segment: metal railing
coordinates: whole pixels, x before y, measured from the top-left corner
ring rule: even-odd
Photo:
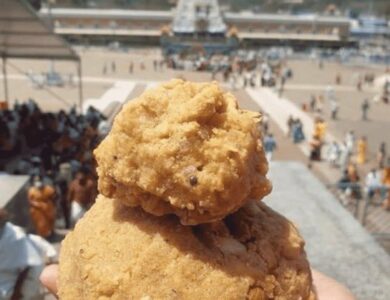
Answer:
[[[338,183],[326,185],[336,196],[342,205],[346,207],[351,204],[353,205],[352,212],[355,218],[365,227],[368,215],[369,208],[373,206],[381,206],[383,202],[387,199],[390,188],[384,185],[372,189],[365,187],[359,183]],[[390,235],[390,233],[385,233]],[[390,214],[389,219],[390,221]]]

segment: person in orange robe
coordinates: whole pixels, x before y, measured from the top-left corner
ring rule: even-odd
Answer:
[[[41,180],[37,180],[32,187],[29,188],[28,193],[28,199],[30,206],[30,215],[37,234],[45,238],[49,237],[53,233],[56,213],[55,205],[54,202],[55,192],[54,188],[48,185],[44,185]]]
[[[382,181],[384,185],[390,188],[390,158],[389,161],[387,165],[383,170]]]
[[[327,128],[327,124],[326,123],[323,119],[319,118],[318,117],[315,121],[314,127],[314,131],[313,136],[317,136],[320,141],[323,141],[325,137]]]
[[[362,136],[358,141],[357,148],[357,163],[360,164],[365,164],[367,160],[367,141],[366,137]]]
[[[349,180],[353,183],[355,183],[359,182],[360,178],[357,167],[355,164],[351,163],[348,166],[347,171]]]

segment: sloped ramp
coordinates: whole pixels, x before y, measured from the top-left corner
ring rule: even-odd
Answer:
[[[272,193],[264,201],[273,208],[294,222],[298,227],[305,239],[308,256],[313,267],[333,277],[350,288],[358,299],[383,300],[389,299],[390,291],[390,257],[379,245],[375,240],[353,217],[312,173],[301,162],[271,162],[270,175],[274,188]]]
[[[111,88],[106,91],[99,99],[89,99],[83,103],[83,113],[86,113],[89,107],[91,106],[93,107],[104,115],[109,118],[116,107],[121,106],[128,98],[128,97],[135,87],[136,83],[131,81],[118,81],[113,84]]]

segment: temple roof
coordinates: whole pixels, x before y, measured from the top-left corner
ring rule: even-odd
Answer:
[[[173,33],[225,33],[227,27],[223,19],[217,0],[179,0],[176,11],[173,23]]]

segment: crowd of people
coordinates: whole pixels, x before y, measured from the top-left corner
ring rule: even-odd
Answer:
[[[104,75],[111,74],[115,74],[117,71],[117,63],[115,60],[107,62],[107,61],[103,63],[102,70],[102,74]],[[128,64],[128,72],[129,74],[133,74],[136,70],[143,71],[148,70],[144,61],[140,61],[140,62],[136,64],[132,61],[131,60]],[[154,59],[152,65],[153,65],[153,69],[155,72],[163,70],[166,63],[164,60],[160,59]]]
[[[329,85],[326,89],[324,94],[312,94],[307,102],[302,104],[302,110],[308,112],[315,114],[319,116],[323,116],[324,112],[324,107],[327,103],[329,105],[330,119],[334,121],[338,120],[340,105],[338,100],[336,96],[335,90],[333,86]],[[390,102],[388,100],[390,97],[390,82],[386,81],[382,90],[371,99],[366,97],[360,104],[361,118],[362,121],[369,121],[369,113],[371,109],[372,103],[376,103],[381,101],[386,104]],[[357,90],[361,92],[363,84],[367,84],[372,86],[375,77],[372,73],[368,73],[363,76],[364,80],[363,81],[362,76],[358,75],[357,86]],[[337,72],[335,82],[336,86],[341,84],[342,80],[341,74]]]
[[[69,230],[80,219],[93,203],[97,194],[97,178],[92,151],[107,133],[108,123],[100,113],[91,107],[85,114],[79,114],[74,107],[67,111],[60,111],[55,113],[43,112],[34,100],[30,100],[22,104],[16,103],[12,109],[0,110],[0,173],[28,175],[29,179],[26,202],[29,206],[30,217],[35,235],[29,233],[7,221],[9,217],[4,209],[0,209],[0,244],[12,245],[9,249],[25,249],[32,247],[40,249],[40,264],[50,262],[56,254],[54,249],[47,241],[52,241],[57,225]],[[348,131],[342,141],[326,141],[327,124],[324,115],[324,107],[327,103],[330,108],[330,119],[338,120],[339,106],[334,90],[330,85],[323,95],[312,95],[308,103],[302,105],[302,109],[313,114],[315,118],[314,135],[306,137],[304,133],[304,125],[301,119],[291,116],[287,119],[288,137],[295,144],[300,144],[306,140],[310,148],[309,158],[311,162],[326,160],[332,168],[339,169],[341,174],[336,186],[344,199],[356,199],[364,197],[381,199],[384,208],[390,211],[390,158],[385,143],[380,143],[375,162],[369,159],[368,150],[368,139],[362,136],[358,139],[353,131]],[[277,87],[281,97],[286,83],[293,75],[292,70],[283,64],[275,66],[263,60],[253,66],[241,62],[234,62],[228,67],[214,70],[211,77],[216,78],[220,72],[224,81],[229,82],[232,89],[261,86]],[[14,283],[25,279],[32,262],[15,260],[18,271],[7,280],[13,285],[0,284],[0,298],[21,293],[21,287]],[[268,115],[263,113],[261,125],[263,136],[263,145],[267,160],[271,161],[278,144],[270,128]],[[371,104],[371,100],[365,99],[360,104],[362,121],[368,120]],[[103,63],[102,74],[118,72],[115,60]],[[129,75],[136,69],[145,70],[146,66],[143,61],[135,63],[130,61],[128,67]],[[163,60],[153,60],[153,71],[161,71],[165,65]],[[362,166],[366,166],[368,161],[373,168],[363,177]],[[342,82],[341,75],[337,73],[335,84],[339,86]],[[3,266],[0,253],[0,270],[10,266]],[[24,258],[15,250],[15,257]],[[356,88],[361,89],[362,82]]]
[[[340,193],[341,200],[346,204],[352,200],[361,199],[366,196],[369,201],[376,197],[381,203],[384,209],[390,210],[390,156],[385,142],[380,143],[375,159],[370,159],[369,153],[368,140],[366,136],[357,137],[353,130],[348,131],[342,141],[328,141],[326,136],[328,125],[324,118],[320,117],[317,103],[312,106],[316,116],[314,120],[314,131],[308,141],[309,149],[309,168],[316,161],[323,161],[328,162],[331,168],[340,170],[341,174],[339,179],[336,185]],[[277,149],[277,143],[275,138],[269,129],[269,115],[264,112],[260,128],[263,133],[263,145],[267,160],[271,161],[275,150]],[[290,115],[287,121],[287,135],[295,145],[302,142],[306,139],[303,128],[303,124],[301,120]],[[360,175],[370,166],[370,170],[363,176]],[[314,102],[321,101],[317,98]],[[364,120],[364,112],[361,120]]]
[[[61,220],[65,228],[70,228],[93,203],[97,190],[95,167],[92,151],[107,132],[107,123],[104,117],[91,106],[85,114],[78,114],[73,106],[68,112],[62,110],[56,113],[43,112],[34,100],[30,100],[23,104],[16,103],[12,109],[0,111],[0,172],[18,175],[28,175],[30,179],[27,197],[30,209],[30,215],[34,230],[39,236],[49,239],[53,236],[56,221]]]
[[[23,299],[42,299],[46,292],[39,283],[39,276],[45,265],[57,260],[57,253],[51,242],[57,240],[56,228],[71,229],[94,202],[97,194],[97,179],[92,151],[100,141],[107,133],[109,124],[100,113],[91,107],[85,114],[78,114],[75,108],[71,108],[68,112],[62,110],[56,113],[43,112],[34,100],[30,100],[22,104],[16,103],[12,109],[0,110],[0,178],[9,174],[18,175],[27,175],[29,179],[25,199],[31,222],[25,221],[25,228],[17,226],[10,221],[10,213],[4,208],[0,208],[0,250],[0,272],[2,276],[0,282],[0,299]]]
[[[229,81],[231,89],[254,87],[272,87],[277,89],[280,97],[282,96],[286,82],[293,77],[293,71],[285,63],[281,61],[272,64],[265,60],[256,62],[251,65],[235,62],[233,62],[228,72],[224,72],[224,81]]]
[[[340,142],[334,140],[330,142],[326,141],[327,122],[318,116],[315,120],[314,131],[309,144],[310,148],[309,161],[309,166],[311,166],[313,161],[327,161],[331,167],[341,170],[341,174],[340,178],[337,182],[338,189],[342,192],[341,197],[345,203],[352,199],[360,199],[365,196],[370,200],[375,196],[378,196],[384,209],[390,210],[390,157],[387,152],[386,142],[382,142],[379,146],[376,154],[375,161],[369,159],[368,146],[368,140],[366,136],[361,136],[357,138],[353,130],[346,132],[344,139]],[[371,168],[364,178],[361,178],[359,169],[364,169],[370,163]]]
[[[369,201],[376,196],[382,203],[383,209],[390,210],[390,157],[387,152],[385,143],[383,141],[379,146],[375,161],[370,162],[368,158],[368,142],[366,137],[362,136],[356,140],[353,130],[346,133],[343,143],[332,142],[328,148],[327,159],[332,166],[339,168],[343,173],[338,181],[337,186],[342,193],[343,199],[360,199],[365,195]],[[372,166],[365,176],[360,176],[359,167],[361,168],[368,163]]]
[[[390,210],[390,159],[384,142],[379,145],[375,162],[368,159],[368,139],[364,136],[357,138],[353,130],[347,132],[343,141],[326,141],[326,135],[328,124],[325,120],[324,109],[325,105],[329,105],[329,120],[338,121],[340,106],[333,86],[328,86],[323,94],[311,95],[309,102],[302,105],[302,110],[312,114],[314,118],[314,132],[309,138],[304,135],[304,125],[300,119],[289,115],[287,122],[287,135],[295,145],[307,140],[310,149],[309,154],[309,168],[314,161],[328,161],[331,167],[339,169],[341,173],[337,185],[342,194],[342,199],[361,198],[367,195],[368,199],[378,196],[385,210]],[[237,76],[242,79],[240,87],[255,86],[276,86],[280,97],[283,92],[286,81],[294,75],[285,63],[278,69],[272,68],[265,61],[250,72],[244,68],[239,72],[233,72],[230,77],[233,88],[237,86]],[[268,160],[271,161],[274,151],[278,148],[274,135],[269,132],[268,120],[269,116],[263,113],[262,127],[264,148]],[[363,122],[369,120],[369,114],[373,100],[365,98],[360,104],[361,118]],[[362,90],[363,84],[372,84],[375,78],[374,74],[365,74],[357,83],[356,87],[358,91]],[[337,72],[335,82],[336,86],[342,83],[342,75]],[[361,178],[359,173],[366,169],[368,164],[374,166]]]
[[[310,152],[309,157],[310,162],[308,166],[311,166],[313,161],[327,161],[332,168],[338,168],[341,172],[340,178],[336,184],[342,193],[342,199],[361,198],[365,196],[370,200],[376,196],[382,201],[382,205],[386,210],[390,210],[390,161],[386,148],[386,143],[382,142],[378,147],[375,159],[369,159],[368,150],[368,140],[366,136],[361,136],[357,138],[354,131],[348,131],[342,141],[330,141],[326,140],[327,123],[325,120],[324,108],[326,104],[329,108],[329,119],[337,122],[339,113],[340,106],[333,86],[328,86],[323,94],[312,94],[308,102],[302,104],[302,110],[313,115],[314,121],[314,131],[309,141]],[[365,97],[360,104],[360,120],[363,122],[368,121],[372,104],[376,101]],[[372,85],[375,78],[374,74],[368,73],[363,76],[359,75],[356,81],[356,87],[357,91],[361,91],[364,85]],[[294,120],[291,116],[288,120],[289,135],[294,136],[293,128]],[[388,93],[388,84],[386,83],[384,88],[381,92],[380,99],[387,99]],[[342,77],[340,73],[336,73],[335,84],[342,85]],[[364,176],[360,177],[359,173],[367,169],[368,165],[373,166]]]
[[[388,155],[385,141],[379,145],[375,160],[369,160],[368,149],[368,140],[366,136],[356,137],[354,131],[349,131],[345,134],[345,138],[341,142],[335,141],[326,141],[326,134],[328,126],[324,116],[324,108],[325,104],[329,104],[330,112],[329,119],[334,121],[338,120],[339,106],[333,87],[328,86],[324,94],[312,95],[308,104],[302,103],[302,110],[313,115],[314,121],[314,130],[308,141],[309,149],[309,168],[314,161],[327,161],[331,167],[341,170],[341,176],[337,183],[337,187],[342,193],[342,200],[349,200],[352,198],[361,198],[365,196],[370,200],[377,196],[382,203],[383,209],[390,210],[390,156]],[[296,144],[305,140],[302,122],[297,118],[290,116],[287,121],[288,135],[292,140]],[[369,113],[372,101],[367,98],[365,98],[360,105],[362,122],[369,120]],[[359,176],[359,172],[365,170],[368,164],[373,167],[362,177]],[[336,84],[341,84],[341,74],[336,74]]]
[[[177,69],[182,69],[190,71],[210,71],[212,80],[220,79],[229,84],[232,90],[250,87],[277,87],[280,96],[283,93],[286,82],[293,77],[292,69],[286,65],[282,58],[278,59],[270,60],[266,58],[242,57],[239,55],[224,56],[217,60],[213,60],[213,57],[207,57],[200,55],[199,56],[183,58],[178,56],[166,58],[166,64],[168,68]],[[154,71],[161,70],[159,62],[153,61]]]

